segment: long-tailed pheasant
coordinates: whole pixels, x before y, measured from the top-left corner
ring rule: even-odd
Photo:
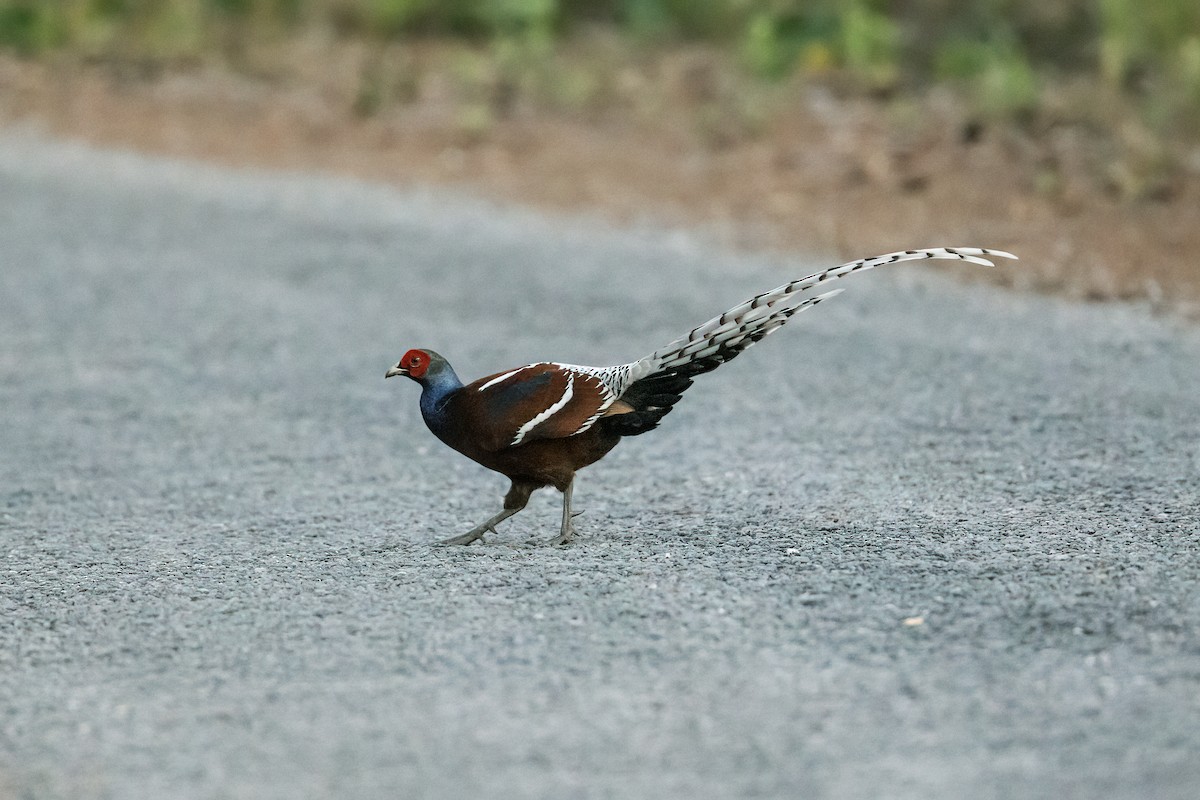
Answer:
[[[547,362],[535,363],[491,375],[464,386],[447,360],[429,349],[410,349],[384,376],[406,376],[421,384],[420,411],[429,430],[448,446],[512,480],[501,511],[464,534],[445,540],[444,544],[470,544],[525,507],[533,490],[551,485],[563,493],[561,530],[554,542],[564,544],[573,538],[571,499],[575,473],[606,455],[625,436],[639,435],[655,428],[700,374],[711,371],[785,324],[794,314],[830,298],[841,289],[803,298],[804,291],[852,273],[891,263],[922,259],[954,259],[992,266],[987,257],[1017,258],[1008,252],[978,248],[937,248],[905,251],[846,263],[783,285],[745,301],[641,359],[617,366],[595,367]]]

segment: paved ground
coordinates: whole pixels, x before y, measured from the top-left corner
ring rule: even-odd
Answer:
[[[583,475],[576,493],[583,539],[567,550],[523,544],[555,532],[558,496],[547,492],[482,548],[436,549],[429,542],[465,529],[496,509],[505,482],[438,445],[418,421],[415,385],[381,378],[407,346],[434,346],[468,378],[542,357],[598,364],[639,356],[739,299],[817,266],[817,262],[722,256],[687,234],[606,231],[586,220],[551,220],[445,195],[413,195],[309,176],[251,176],[84,151],[8,135],[0,150],[0,798],[614,797],[1194,798],[1200,772],[1200,333],[1120,306],[1083,306],[962,286],[909,265],[852,278],[845,293],[697,385],[659,432],[628,442]],[[906,245],[991,243],[933,242],[917,231]]]

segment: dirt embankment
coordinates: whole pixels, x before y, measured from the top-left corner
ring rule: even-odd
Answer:
[[[623,88],[632,100],[614,99],[606,109],[549,110],[493,92],[480,118],[436,71],[426,72],[404,101],[363,115],[360,92],[361,60],[343,59],[284,81],[203,68],[134,76],[103,67],[55,66],[0,57],[0,125],[35,124],[52,133],[100,144],[241,166],[324,170],[402,185],[417,183],[463,185],[488,195],[543,207],[599,210],[617,220],[637,218],[704,227],[730,246],[795,248],[846,257],[931,245],[979,245],[1013,250],[1023,258],[1021,268],[993,272],[994,280],[1091,299],[1139,298],[1190,317],[1200,314],[1200,165],[1171,170],[1131,201],[1120,190],[1127,173],[1084,128],[1064,126],[1036,131],[972,121],[948,93],[900,104],[837,95],[825,88],[798,88],[755,124],[748,124],[704,58],[685,54],[659,63],[651,74],[630,69]],[[670,99],[648,115],[636,107],[639,91]]]

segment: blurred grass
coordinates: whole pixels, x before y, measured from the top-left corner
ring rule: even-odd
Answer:
[[[605,75],[589,73],[588,64],[570,67],[554,56],[584,32],[601,28],[640,48],[701,44],[729,53],[744,77],[750,107],[762,93],[754,90],[797,78],[836,80],[839,87],[887,98],[947,84],[957,88],[979,118],[1027,123],[1050,105],[1048,86],[1082,83],[1090,87],[1087,102],[1077,103],[1075,113],[1094,116],[1093,123],[1117,129],[1127,115],[1154,139],[1198,140],[1200,128],[1200,2],[1196,0],[865,0],[0,0],[0,46],[28,57],[72,56],[91,61],[166,66],[220,60],[236,70],[252,44],[315,35],[365,41],[381,49],[432,37],[464,42],[463,70],[485,73],[509,93],[533,86],[553,103],[579,107],[603,95]],[[355,110],[369,116],[404,91],[405,75],[391,74],[382,60],[363,75]],[[463,109],[465,127],[485,130],[490,106],[482,103]]]

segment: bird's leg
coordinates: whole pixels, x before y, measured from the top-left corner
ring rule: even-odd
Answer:
[[[571,510],[571,505],[574,477],[572,476],[571,480],[567,485],[563,492],[563,505],[562,522],[559,536],[552,540],[550,544],[564,545],[573,540],[575,534],[572,523],[573,514]]]
[[[488,531],[495,532],[495,525],[517,513],[525,507],[534,487],[524,484],[519,484],[514,481],[504,500],[504,509],[493,517],[464,534],[443,540],[438,544],[447,545],[467,545],[482,537]]]

